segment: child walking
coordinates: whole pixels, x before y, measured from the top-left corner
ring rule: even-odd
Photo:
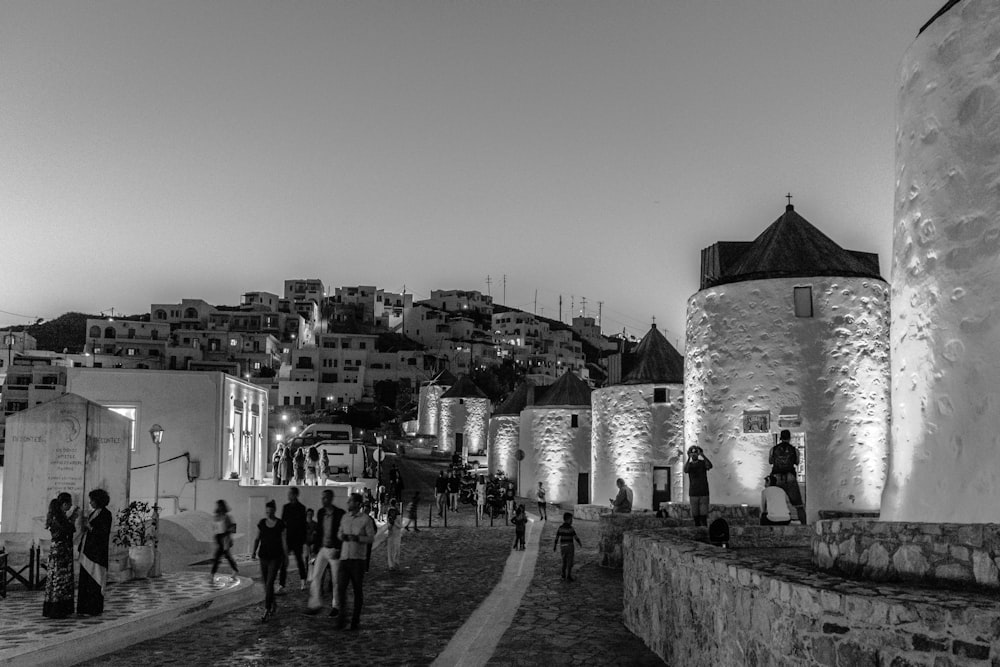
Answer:
[[[515,527],[515,537],[513,550],[525,550],[525,541],[526,525],[528,521],[525,510],[524,505],[519,505],[516,510],[515,517],[511,520]]]
[[[574,563],[575,549],[574,542],[582,547],[582,543],[576,533],[572,525],[574,515],[570,512],[563,513],[563,524],[557,529],[553,552],[561,548],[562,564],[562,570],[561,579],[568,581],[573,581],[572,572],[572,568]]]

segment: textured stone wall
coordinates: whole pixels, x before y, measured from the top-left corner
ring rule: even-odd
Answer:
[[[516,476],[517,464],[515,456],[520,444],[520,415],[499,415],[490,417],[487,451],[488,471],[492,474],[502,471],[507,477],[512,479]]]
[[[573,504],[577,502],[579,473],[590,472],[591,410],[583,407],[552,408],[530,407],[522,411],[522,423],[525,428],[522,448],[526,453],[520,467],[521,480],[518,485],[518,492],[523,496],[532,497],[539,481],[544,484],[549,502]],[[573,414],[577,416],[578,427],[571,427]]]
[[[745,665],[787,665],[927,667],[987,665],[1000,663],[1000,607],[990,598],[930,592],[920,593],[886,584],[847,581],[784,563],[749,557],[736,550],[713,547],[659,531],[630,531],[624,536],[624,624],[668,664],[687,667],[709,667]]]
[[[440,416],[440,396],[449,388],[437,385],[425,385],[420,387],[418,399],[418,435],[430,437],[437,436]]]
[[[818,510],[878,510],[887,467],[889,416],[889,322],[888,287],[883,281],[857,278],[818,277],[748,281],[702,290],[688,300],[685,360],[685,444],[700,444],[715,467],[709,474],[712,501],[727,504],[758,504],[763,478],[771,469],[767,462],[781,407],[801,406],[802,426],[791,429],[806,434],[806,506],[810,520],[815,520]],[[743,433],[742,416],[748,410],[771,411],[771,434]],[[814,313],[812,318],[794,317],[793,290],[795,286],[812,286]]]
[[[921,581],[950,581],[996,589],[1000,588],[1000,524],[946,524],[868,521],[864,520],[818,521],[812,541],[813,559],[820,569],[838,571],[876,581],[916,580]]]
[[[615,496],[617,492],[615,481],[619,477],[624,479],[634,492],[633,508],[638,509],[653,509],[653,466],[667,466],[671,468],[671,499],[678,500],[684,498],[683,459],[684,442],[683,435],[684,393],[682,385],[615,385],[596,390],[592,394],[593,424],[591,442],[592,469],[591,478],[591,502],[600,503]],[[653,403],[653,393],[656,386],[667,388],[670,399],[665,403]]]
[[[445,398],[440,400],[440,406],[438,430],[438,450],[448,453],[453,453],[455,449],[455,433],[463,433],[463,456],[486,450],[490,411],[490,401],[484,398]]]
[[[1000,3],[996,0],[964,0],[936,20],[916,40],[903,59],[898,96],[895,219],[893,244],[892,461],[881,517],[893,521],[1000,522],[1000,312],[998,308],[1000,237],[1000,161],[1000,87],[996,56],[1000,40]]]

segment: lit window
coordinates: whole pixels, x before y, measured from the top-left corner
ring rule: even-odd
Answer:
[[[809,318],[813,317],[813,312],[812,289],[810,285],[803,287],[793,287],[794,312],[795,316],[801,318]]]
[[[130,451],[136,451],[137,447],[137,440],[135,436],[137,408],[132,406],[119,406],[105,405],[108,409],[131,420],[130,437]]]

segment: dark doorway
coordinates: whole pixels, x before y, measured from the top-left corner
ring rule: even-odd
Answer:
[[[578,473],[578,483],[577,504],[589,504],[590,500],[589,489],[589,473]]]
[[[659,510],[661,503],[671,501],[671,467],[654,466],[652,480],[653,486],[652,501],[654,510]]]
[[[464,433],[454,433],[455,441],[454,443],[455,447],[454,453],[462,457],[463,450],[464,446]]]

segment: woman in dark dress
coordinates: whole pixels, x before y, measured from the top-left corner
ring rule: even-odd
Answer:
[[[50,531],[51,539],[47,570],[46,592],[43,607],[43,616],[50,618],[66,618],[74,612],[73,536],[75,531],[75,522],[79,509],[72,507],[72,498],[69,493],[63,492],[50,502],[46,520],[46,528]]]
[[[255,540],[251,557],[259,558],[261,573],[265,586],[265,612],[260,622],[265,622],[276,612],[275,591],[275,581],[287,553],[287,549],[285,541],[285,525],[283,521],[275,517],[276,505],[275,500],[269,500],[265,505],[266,516],[258,524],[258,534]]]
[[[92,511],[84,523],[84,532],[80,550],[80,562],[77,609],[77,614],[99,615],[104,611],[104,591],[107,580],[109,541],[112,519],[111,512],[107,509],[110,499],[108,493],[102,489],[95,489],[88,494]]]

